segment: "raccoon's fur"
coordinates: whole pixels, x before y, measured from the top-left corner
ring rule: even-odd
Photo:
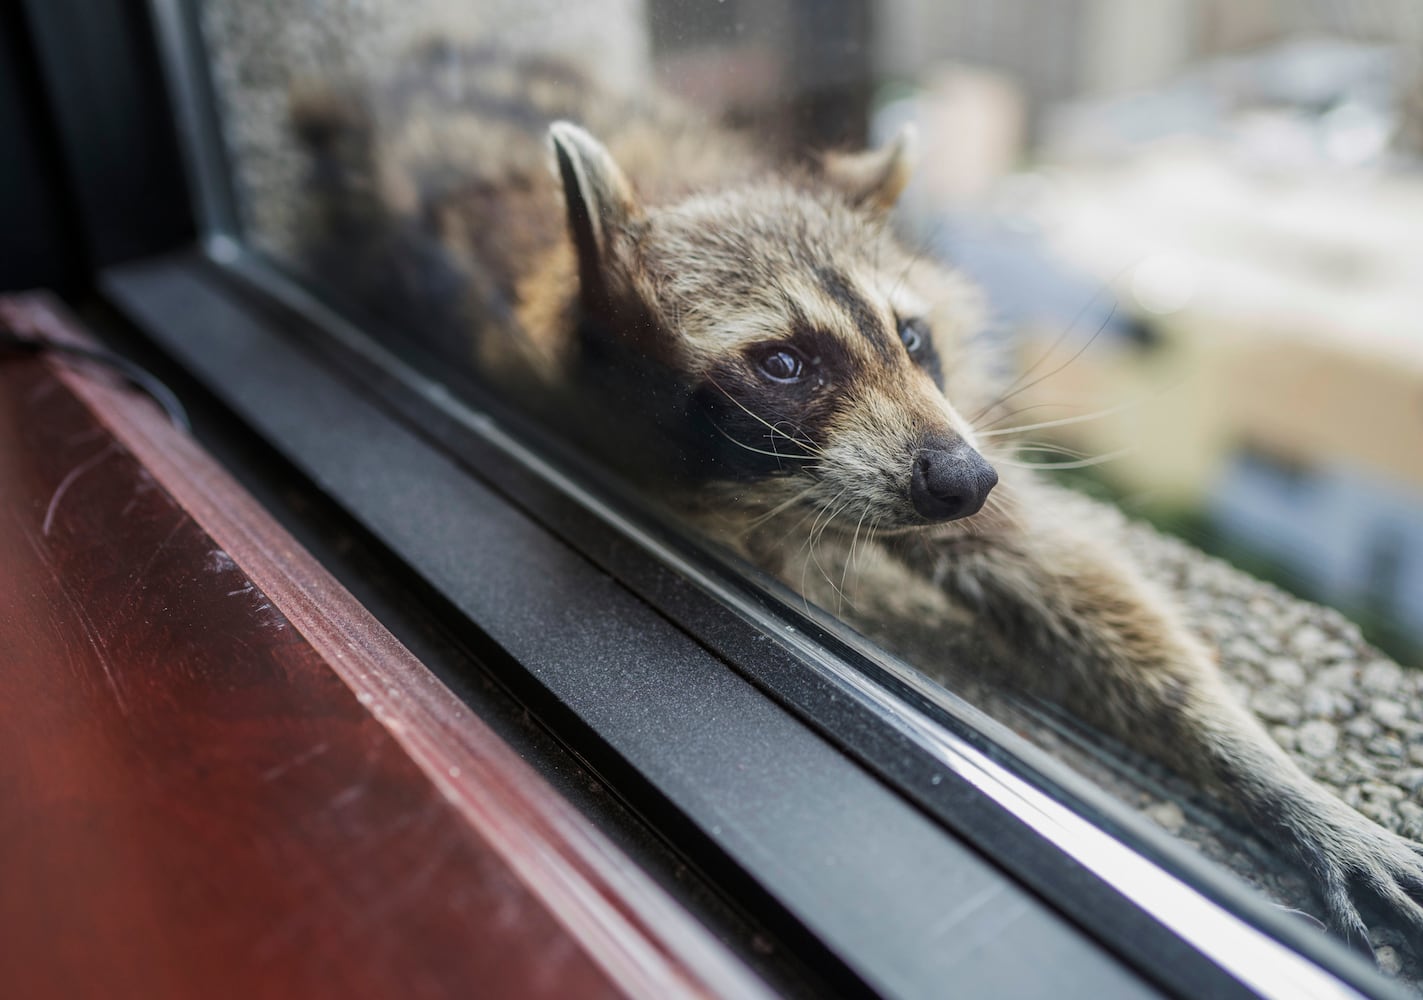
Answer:
[[[365,98],[313,89],[296,96],[295,124],[312,157],[308,263],[331,284],[360,291],[366,306],[480,370],[658,495],[703,532],[890,646],[917,652],[973,643],[994,666],[994,681],[1046,698],[1232,802],[1270,839],[1288,846],[1316,878],[1330,928],[1367,950],[1360,901],[1423,941],[1423,864],[1417,847],[1364,818],[1306,777],[1226,691],[1211,654],[1094,525],[1092,508],[1006,464],[974,427],[997,417],[993,384],[977,365],[970,338],[981,316],[972,285],[900,244],[886,219],[913,166],[912,134],[874,152],[829,155],[804,170],[773,169],[744,138],[704,124],[659,99],[614,100],[558,62],[512,64],[477,50],[435,44]],[[854,580],[854,603],[842,601],[843,580]]]

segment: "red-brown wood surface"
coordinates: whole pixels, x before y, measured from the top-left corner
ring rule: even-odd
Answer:
[[[573,996],[755,993],[758,985],[691,920],[571,810],[147,401],[94,375],[46,361],[0,359],[0,900],[0,993],[6,996]],[[58,338],[78,336],[53,306],[33,299],[0,301],[0,320]]]

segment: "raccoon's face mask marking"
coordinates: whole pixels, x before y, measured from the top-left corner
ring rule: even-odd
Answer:
[[[569,225],[578,257],[584,309],[640,318],[634,331],[616,320],[608,325],[638,343],[680,382],[686,393],[684,436],[706,478],[737,482],[743,502],[756,506],[803,506],[848,526],[892,530],[968,517],[982,508],[998,478],[974,446],[972,430],[945,395],[946,357],[958,332],[974,321],[967,287],[928,262],[908,256],[887,231],[883,218],[908,179],[914,137],[908,132],[882,151],[826,157],[819,174],[799,184],[776,181],[691,198],[666,208],[642,209],[608,151],[582,130],[560,122],[551,133],[565,190]]]

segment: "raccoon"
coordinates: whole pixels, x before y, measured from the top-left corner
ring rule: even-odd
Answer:
[[[488,51],[432,43],[374,92],[308,87],[294,97],[294,124],[310,159],[306,261],[319,279],[365,292],[361,305],[477,370],[658,497],[701,532],[892,648],[911,649],[922,668],[928,651],[970,648],[997,684],[1046,699],[1228,801],[1270,839],[1286,846],[1316,881],[1328,927],[1359,949],[1371,950],[1360,904],[1423,941],[1423,849],[1370,822],[1308,778],[1227,691],[1209,649],[1184,627],[1177,612],[1110,543],[1092,506],[1019,470],[980,428],[1002,416],[1002,402],[972,336],[983,320],[979,293],[961,275],[903,245],[888,218],[915,165],[912,129],[875,151],[830,153],[799,169],[767,163],[752,143],[654,96],[613,97],[558,61],[511,62]],[[844,603],[841,581],[854,576],[856,600]]]

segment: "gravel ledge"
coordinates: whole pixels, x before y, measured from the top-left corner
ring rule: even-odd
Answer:
[[[1192,624],[1220,650],[1222,667],[1235,690],[1306,772],[1382,826],[1414,839],[1423,838],[1423,701],[1423,671],[1405,670],[1366,643],[1355,625],[1332,610],[1309,604],[1151,531],[1133,525],[1128,543],[1154,577],[1180,595]]]
[[[1366,643],[1357,626],[1333,610],[1305,602],[1112,510],[1102,512],[1103,521],[1146,573],[1179,601],[1189,624],[1218,650],[1222,669],[1235,696],[1251,708],[1304,771],[1381,826],[1418,840],[1423,834],[1423,671],[1406,670]],[[1268,847],[1240,827],[1229,811],[1176,778],[1140,760],[1121,762],[1116,752],[1100,751],[1060,730],[1037,724],[1001,693],[977,689],[963,693],[982,707],[1213,860],[1220,862],[1279,904],[1308,913],[1320,912],[1309,885]],[[1373,938],[1383,970],[1423,993],[1423,954],[1409,954],[1398,934],[1384,929]]]

